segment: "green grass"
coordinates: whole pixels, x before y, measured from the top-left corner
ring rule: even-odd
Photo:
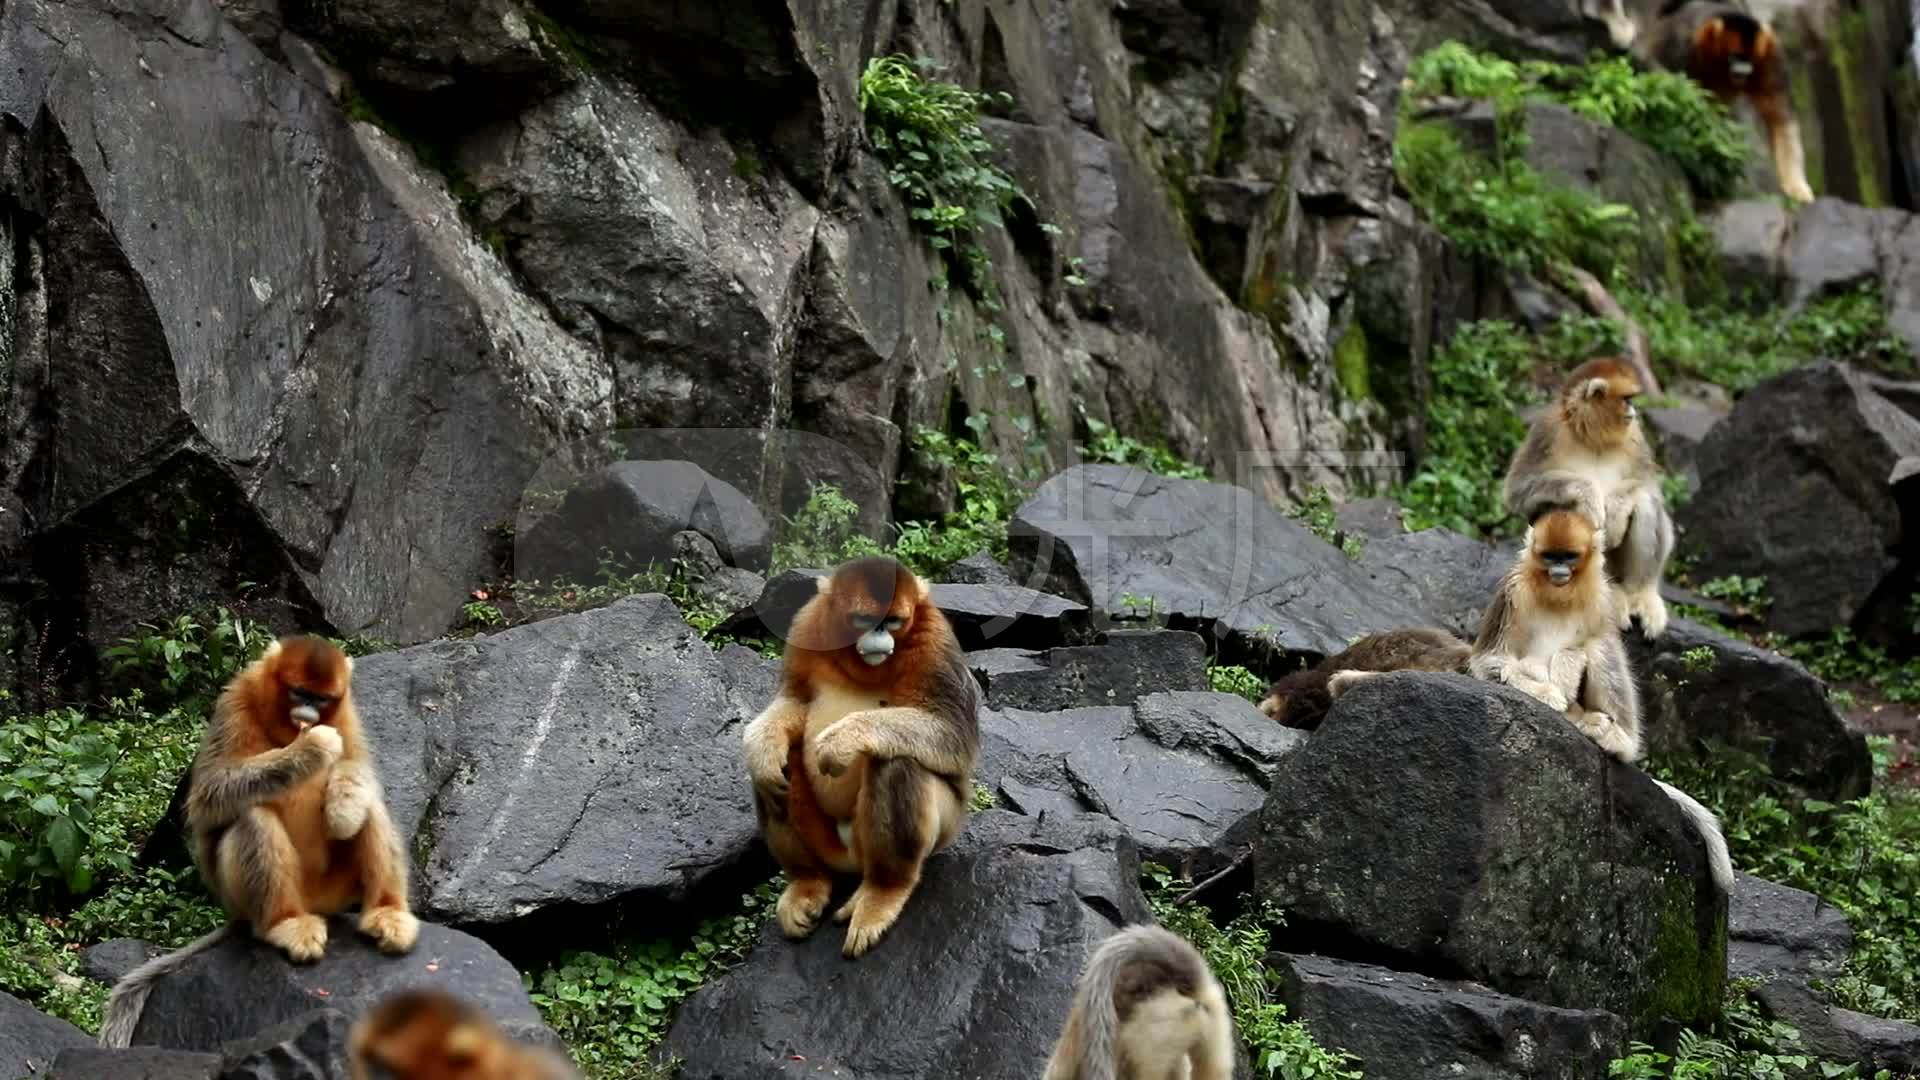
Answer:
[[[1679,1033],[1674,1055],[1665,1054],[1643,1043],[1634,1043],[1629,1055],[1610,1063],[1609,1077],[1619,1080],[1785,1080],[1803,1077],[1813,1080],[1851,1080],[1868,1076],[1855,1065],[1817,1060],[1803,1048],[1799,1031],[1790,1024],[1763,1016],[1747,995],[1750,986],[1737,983],[1729,988],[1729,999],[1720,1024],[1708,1034],[1686,1029]],[[1893,1080],[1888,1070],[1872,1074],[1872,1080]]]
[[[673,1010],[694,991],[746,956],[785,883],[777,878],[750,891],[735,911],[701,924],[687,941],[639,938],[616,942],[604,950],[569,950],[542,968],[522,975],[533,1002],[591,1080],[629,1080],[673,1075],[670,1069],[652,1063],[653,1055],[669,1024]]]
[[[1210,663],[1207,668],[1210,686],[1214,691],[1239,695],[1256,704],[1260,701],[1268,684],[1260,675],[1243,666]]]
[[[1913,368],[1910,351],[1888,328],[1884,301],[1872,285],[1816,300],[1795,315],[1781,307],[1693,303],[1634,290],[1622,290],[1617,298],[1648,334],[1650,359],[1662,379],[1689,377],[1716,384],[1737,395],[1770,378],[1817,359],[1830,359],[1889,374],[1911,375]]]
[[[1323,486],[1313,485],[1308,487],[1300,502],[1288,511],[1289,515],[1303,524],[1319,538],[1337,547],[1350,559],[1357,559],[1363,551],[1363,543],[1360,537],[1343,535],[1338,528],[1336,515],[1337,509],[1330,493]]]

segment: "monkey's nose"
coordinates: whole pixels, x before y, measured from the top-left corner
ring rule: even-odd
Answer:
[[[319,715],[316,709],[311,706],[303,705],[293,709],[290,714],[293,719],[302,726],[318,723]]]

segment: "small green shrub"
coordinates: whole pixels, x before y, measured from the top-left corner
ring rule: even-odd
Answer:
[[[1319,538],[1338,547],[1349,559],[1357,559],[1364,549],[1360,537],[1343,535],[1338,528],[1336,514],[1337,509],[1330,494],[1322,485],[1311,485],[1307,489],[1299,504],[1289,510],[1289,515],[1302,523]]]
[[[1737,122],[1699,85],[1683,74],[1638,70],[1627,56],[1597,58],[1584,65],[1571,66],[1542,61],[1518,63],[1475,51],[1459,42],[1446,42],[1423,54],[1409,67],[1410,97],[1453,96],[1491,99],[1509,108],[1528,100],[1560,102],[1590,120],[1626,131],[1680,167],[1700,193],[1716,199],[1733,194],[1744,174],[1749,146]]]
[[[1394,170],[1415,206],[1437,229],[1467,255],[1519,272],[1546,271],[1565,264],[1582,267],[1607,280],[1623,262],[1635,232],[1635,211],[1621,204],[1603,203],[1582,191],[1550,182],[1519,157],[1525,135],[1517,130],[1502,132],[1495,161],[1467,149],[1450,127],[1439,122],[1402,122],[1393,147]],[[1518,119],[1501,119],[1503,127],[1517,128]]]
[[[785,528],[772,556],[772,572],[796,567],[831,568],[849,559],[880,553],[880,544],[856,530],[860,508],[831,484],[817,483],[811,487],[809,498],[799,511],[785,519]]]
[[[1710,580],[1700,585],[1698,591],[1703,595],[1724,601],[1735,606],[1737,616],[1760,617],[1771,604],[1771,599],[1766,590],[1766,579],[1762,576],[1729,575]]]
[[[1527,432],[1519,413],[1533,398],[1524,377],[1535,356],[1535,344],[1515,325],[1502,321],[1484,321],[1463,325],[1452,340],[1432,357],[1426,449],[1419,467],[1396,494],[1404,509],[1403,519],[1410,532],[1440,525],[1469,535],[1500,531],[1510,520],[1500,491],[1508,460]]]
[[[1225,927],[1216,927],[1207,909],[1195,903],[1177,904],[1181,888],[1167,868],[1147,863],[1142,868],[1150,904],[1157,922],[1188,940],[1199,950],[1226,991],[1238,1034],[1251,1051],[1254,1075],[1292,1080],[1361,1080],[1362,1073],[1352,1055],[1321,1046],[1302,1022],[1288,1019],[1284,1006],[1276,999],[1278,977],[1265,966],[1271,928],[1283,924],[1279,910],[1264,902],[1232,919]]]
[[[937,522],[901,521],[889,553],[920,574],[931,574],[956,561],[984,551],[1003,562],[1007,556],[1007,527],[1023,493],[1019,484],[995,454],[982,450],[975,442],[921,426],[914,435],[915,450],[929,460],[950,470],[955,483],[957,507]]]
[[[1738,395],[1767,379],[1819,358],[1833,359],[1889,374],[1911,374],[1911,353],[1887,325],[1885,305],[1876,288],[1868,285],[1815,301],[1796,314],[1770,304],[1755,311],[1742,306],[1703,305],[1632,290],[1621,290],[1620,302],[1648,334],[1650,356],[1658,374],[1691,376],[1721,386]]]
[[[1614,1080],[1787,1080],[1804,1077],[1813,1080],[1857,1080],[1863,1076],[1857,1065],[1818,1061],[1803,1048],[1798,1030],[1786,1022],[1764,1017],[1747,996],[1748,985],[1730,987],[1730,996],[1719,1027],[1710,1035],[1684,1029],[1679,1035],[1674,1056],[1660,1052],[1643,1043],[1634,1043],[1630,1055],[1610,1063],[1608,1076]],[[1872,1080],[1891,1080],[1891,1073],[1881,1069]]]
[[[1777,651],[1806,665],[1811,672],[1828,683],[1852,683],[1870,686],[1889,701],[1904,703],[1920,702],[1920,658],[1896,659],[1879,646],[1862,640],[1848,627],[1838,627],[1824,637],[1807,640],[1770,639],[1768,644]]]
[[[936,250],[956,254],[968,279],[985,290],[992,259],[977,238],[982,229],[1003,226],[1002,214],[1021,193],[1012,178],[990,161],[992,147],[979,126],[980,109],[993,100],[993,95],[974,93],[954,84],[930,79],[921,74],[932,67],[931,61],[888,56],[872,58],[861,76],[858,95],[870,142],[888,169],[890,183],[904,194],[912,219]]]
[[[1208,664],[1207,672],[1211,687],[1214,691],[1239,695],[1257,704],[1264,694],[1267,683],[1256,673],[1241,665]]]
[[[1743,754],[1712,763],[1656,763],[1656,772],[1715,811],[1720,818],[1735,866],[1748,873],[1817,894],[1847,914],[1856,934],[1845,977],[1827,989],[1839,1004],[1893,1018],[1920,1022],[1920,789],[1886,780],[1892,756],[1890,739],[1871,739],[1878,782],[1869,796],[1839,804],[1804,797],[1772,776],[1762,761]]]
[[[162,624],[141,624],[146,633],[125,639],[100,653],[108,665],[114,694],[140,694],[149,709],[163,711],[178,707],[205,714],[228,681],[263,651],[273,638],[269,630],[223,606],[204,618],[186,613]]]
[[[568,951],[543,970],[522,974],[532,1000],[591,1080],[624,1080],[637,1075],[652,1075],[649,1060],[677,1006],[691,993],[746,955],[784,884],[778,879],[759,886],[744,898],[737,912],[702,923],[688,941],[638,940],[619,942],[606,952]]]
[[[1207,471],[1203,467],[1183,459],[1162,445],[1150,443],[1120,433],[1107,423],[1083,414],[1082,419],[1088,431],[1089,441],[1078,450],[1082,459],[1090,463],[1127,465],[1168,477],[1202,480],[1208,479]]]

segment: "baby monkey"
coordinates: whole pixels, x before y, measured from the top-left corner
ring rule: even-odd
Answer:
[[[1233,1023],[1223,989],[1197,950],[1180,936],[1155,925],[1136,925],[1115,933],[1097,946],[1079,982],[1067,1020],[1046,1067],[1043,1080],[1231,1080],[1235,1063]]]
[[[407,990],[385,998],[351,1027],[348,1050],[353,1080],[579,1080],[579,1073],[559,1053],[513,1041],[482,1011],[450,994],[435,990]]]

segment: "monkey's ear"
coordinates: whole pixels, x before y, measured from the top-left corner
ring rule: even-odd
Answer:
[[[350,678],[353,672],[354,662],[352,656],[343,654],[344,668],[344,673]]]
[[[816,578],[816,592],[819,594],[825,594],[829,592],[831,588],[831,575],[822,575]]]
[[[1770,27],[1763,26],[1755,37],[1753,48],[1753,59],[1756,64],[1766,61],[1775,53],[1778,45],[1777,39]]]
[[[262,653],[261,660],[268,660],[273,658],[279,654],[282,650],[282,642],[279,638],[270,643],[266,650]]]
[[[1583,396],[1590,399],[1604,396],[1608,392],[1609,384],[1605,378],[1596,377],[1590,379],[1582,386],[1581,391]]]

